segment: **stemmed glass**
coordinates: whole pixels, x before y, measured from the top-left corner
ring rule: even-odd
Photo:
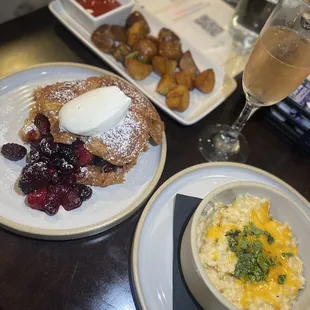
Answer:
[[[237,120],[232,126],[224,125],[215,125],[207,127],[203,134],[199,140],[199,149],[207,161],[230,161],[243,162],[247,159],[248,153],[248,146],[245,137],[241,134],[241,130],[249,119],[260,107],[273,105],[279,102],[287,96],[299,86],[307,77],[310,73],[310,0],[280,0],[262,30],[249,58],[243,74],[243,88],[246,98],[246,105]]]

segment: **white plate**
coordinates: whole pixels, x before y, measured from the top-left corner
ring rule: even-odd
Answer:
[[[184,41],[182,45],[184,50],[190,49],[197,64],[201,70],[209,68],[213,68],[216,76],[216,83],[214,91],[209,95],[201,93],[197,90],[191,91],[190,96],[190,107],[183,113],[171,110],[165,105],[165,97],[159,94],[155,90],[160,78],[153,72],[149,77],[142,81],[137,81],[130,77],[124,69],[124,67],[111,56],[100,51],[91,41],[91,33],[83,28],[76,19],[69,15],[62,5],[61,0],[55,0],[49,6],[50,10],[58,19],[62,23],[78,38],[103,60],[109,64],[114,69],[138,88],[156,104],[160,108],[177,121],[184,125],[191,125],[199,121],[213,110],[225,100],[235,89],[237,84],[234,79],[226,75],[221,67],[217,66]],[[157,19],[153,17],[144,10],[140,8],[138,9],[143,12],[152,30],[152,33],[156,35],[163,26]]]
[[[173,310],[172,282],[173,238],[173,220],[174,198],[177,193],[203,198],[211,191],[220,185],[237,181],[254,181],[268,184],[283,191],[310,214],[310,203],[304,198],[294,189],[279,179],[272,175],[256,168],[247,165],[228,163],[209,163],[199,165],[183,170],[168,180],[157,190],[148,203],[139,221],[134,238],[132,254],[132,268],[135,288],[142,310]]]
[[[95,234],[105,230],[119,223],[136,211],[152,192],[162,173],[166,156],[166,140],[165,135],[161,146],[150,147],[148,151],[141,155],[136,166],[127,174],[125,183],[104,188],[93,187],[93,197],[79,208],[68,212],[61,208],[57,214],[51,217],[42,212],[26,207],[24,201],[24,196],[18,195],[14,189],[14,184],[20,175],[21,169],[25,164],[25,160],[18,162],[11,162],[0,155],[0,223],[9,229],[35,237],[49,239],[72,239]],[[68,63],[52,63],[33,67],[13,74],[0,80],[0,145],[9,142],[21,143],[18,133],[28,115],[29,107],[32,102],[32,92],[35,87],[62,81],[80,79],[85,79],[91,76],[115,75],[107,71],[94,67],[85,65]]]

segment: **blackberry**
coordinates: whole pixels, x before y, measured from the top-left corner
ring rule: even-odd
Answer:
[[[33,148],[30,152],[27,157],[27,160],[28,164],[32,164],[38,162],[43,162],[48,163],[49,160],[38,151],[37,149]]]
[[[77,158],[73,151],[72,147],[68,145],[59,143],[58,146],[58,152],[57,156],[61,158],[64,158],[66,161],[72,165],[76,165],[77,163]]]
[[[42,211],[43,211],[47,214],[51,216],[55,215],[58,211],[59,210],[59,206],[52,205],[50,204],[46,204],[43,209]]]
[[[23,193],[27,195],[31,192],[35,191],[37,189],[47,186],[50,181],[50,174],[48,170],[47,165],[45,162],[39,162],[25,166],[22,172],[22,174],[19,180],[19,186]]]
[[[63,178],[62,183],[66,185],[66,186],[73,187],[76,185],[76,176],[74,174],[71,174],[63,176]]]
[[[16,161],[20,160],[25,157],[26,153],[27,155],[27,150],[25,147],[15,143],[7,143],[2,146],[1,152],[4,157],[12,161]]]
[[[62,178],[61,174],[57,171],[55,171],[51,173],[51,183],[54,185],[60,184],[62,182]]]
[[[60,172],[64,174],[69,174],[73,172],[74,168],[74,166],[66,161],[66,159],[62,158],[55,158],[51,163],[53,167],[54,167]]]
[[[108,163],[107,161],[100,157],[96,156],[94,158],[94,164],[97,166],[102,166]]]
[[[41,139],[39,146],[39,150],[44,156],[51,157],[57,153],[58,149],[58,145],[54,142],[52,138],[48,137]]]
[[[92,190],[89,186],[81,184],[77,184],[77,186],[76,186],[78,190],[79,196],[80,198],[83,202],[89,199],[92,195]]]
[[[117,167],[109,163],[108,163],[102,166],[102,172],[107,173],[114,171],[116,171],[116,169]]]

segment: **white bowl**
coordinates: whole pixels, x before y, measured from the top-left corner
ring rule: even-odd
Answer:
[[[95,29],[104,24],[124,25],[127,18],[130,14],[134,6],[134,0],[117,0],[120,2],[121,6],[110,11],[102,15],[95,17],[84,9],[79,3],[74,0],[61,0],[62,3],[68,14],[70,15],[89,32],[92,33]]]
[[[247,194],[264,198],[269,198],[271,201],[271,213],[273,217],[283,223],[288,223],[291,228],[298,243],[299,254],[304,264],[304,269],[303,274],[306,280],[305,288],[301,291],[296,302],[292,308],[294,310],[302,310],[309,309],[310,301],[310,248],[309,244],[310,232],[310,219],[306,213],[293,201],[280,191],[270,186],[254,182],[234,182],[222,186],[211,192],[199,205],[187,226],[182,239],[181,248],[181,264],[184,277],[189,288],[195,298],[201,305],[205,309],[220,310],[224,309],[237,310],[238,308],[225,298],[221,294],[211,282],[205,272],[198,253],[197,243],[197,228],[199,221],[202,217],[210,216],[214,210],[215,203],[220,202],[227,204],[231,203],[237,196]]]

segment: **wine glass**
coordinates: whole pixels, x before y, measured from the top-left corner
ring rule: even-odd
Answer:
[[[310,0],[280,0],[263,28],[251,53],[243,74],[243,88],[246,98],[246,105],[237,120],[232,126],[224,125],[215,125],[207,127],[203,134],[199,140],[199,149],[207,161],[228,161],[245,162],[248,155],[248,146],[245,137],[241,134],[241,130],[249,119],[260,107],[273,105],[279,102],[296,89],[307,77],[310,73]]]

